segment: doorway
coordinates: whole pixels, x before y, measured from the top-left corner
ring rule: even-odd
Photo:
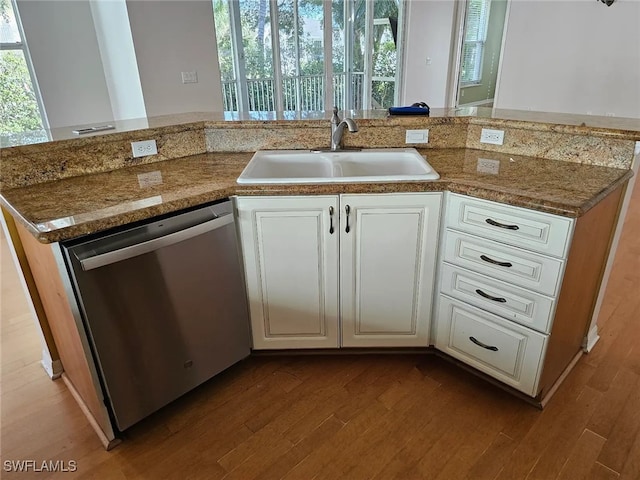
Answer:
[[[469,107],[474,106],[493,107],[494,103],[503,43],[503,37],[507,18],[508,0],[467,0],[460,3],[460,10],[458,14],[458,38],[455,82],[454,89],[454,107]]]

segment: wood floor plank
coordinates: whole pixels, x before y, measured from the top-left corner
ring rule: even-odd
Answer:
[[[608,437],[627,400],[633,389],[640,381],[640,376],[625,368],[620,368],[618,372],[614,382],[601,398],[600,404],[587,424],[587,428],[593,432],[603,437]]]
[[[516,442],[512,439],[500,432],[494,439],[487,449],[478,459],[466,476],[467,479],[494,479],[500,471],[504,462],[512,453],[516,446]]]
[[[562,469],[564,464],[571,453],[574,445],[578,442],[582,431],[598,405],[602,394],[596,390],[586,386],[572,408],[563,415],[557,426],[557,433],[552,444],[549,444],[539,457],[535,466],[526,478],[533,480],[546,480],[553,477]]]
[[[342,451],[339,459],[332,463],[324,474],[338,478],[371,478],[393,458],[398,450],[403,447],[415,432],[423,428],[430,421],[424,414],[425,403],[422,399],[429,396],[438,387],[432,380],[425,380],[411,392],[408,392],[398,401],[351,445],[347,449]]]
[[[333,416],[330,417],[306,437],[283,455],[257,476],[256,478],[267,480],[275,478],[282,478],[299,463],[313,452],[317,448],[326,443],[331,442],[331,440],[345,425]]]
[[[282,478],[286,480],[307,480],[313,478],[332,478],[324,476],[328,467],[342,451],[355,442],[364,431],[368,430],[374,422],[388,410],[379,401],[374,401],[353,418],[338,432],[332,438],[330,443],[326,443],[316,449],[301,462],[298,464]]]
[[[617,472],[621,472],[628,458],[629,453],[637,436],[640,431],[640,383],[636,383],[633,391],[627,400],[598,458],[598,462],[607,467]]]
[[[590,480],[616,480],[620,478],[620,475],[616,472],[597,462],[593,466],[589,473],[587,477]]]
[[[627,480],[636,480],[640,479],[640,431],[636,435],[634,442],[629,451],[625,465],[620,473],[622,479]]]
[[[575,369],[556,394],[554,398],[558,402],[551,402],[533,426],[522,439],[507,461],[497,478],[503,480],[510,480],[516,478],[526,478],[537,463],[540,457],[549,445],[557,445],[556,440],[560,433],[560,426],[563,422],[563,418],[568,415],[576,408],[582,409],[591,404],[589,399],[580,395],[585,387],[584,382],[592,375],[593,367],[579,362]]]
[[[559,474],[557,478],[560,480],[572,480],[586,477],[595,463],[600,452],[606,440],[605,438],[587,429],[585,429],[573,448]]]

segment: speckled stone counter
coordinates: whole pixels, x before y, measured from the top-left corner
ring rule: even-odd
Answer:
[[[632,176],[629,170],[462,148],[420,149],[441,177],[437,182],[409,182],[257,186],[237,185],[236,180],[253,154],[223,152],[203,153],[176,159],[67,178],[28,186],[4,189],[1,195],[3,205],[43,243],[57,242],[169,213],[235,195],[301,195],[351,193],[379,193],[433,191],[450,191],[561,215],[579,217]],[[478,173],[477,168],[478,158],[498,160],[501,164],[497,175]]]

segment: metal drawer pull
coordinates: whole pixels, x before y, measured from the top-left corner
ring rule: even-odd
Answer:
[[[508,301],[504,298],[500,297],[495,297],[488,294],[479,289],[476,289],[475,292],[479,295],[485,298],[493,301],[502,303],[506,303]]]
[[[498,351],[498,348],[494,346],[490,346],[483,343],[479,341],[472,336],[470,336],[469,339],[475,344],[479,346],[488,350],[494,351]]]
[[[485,222],[493,226],[494,226],[505,229],[514,230],[519,230],[519,226],[517,225],[511,225],[503,224],[489,218],[488,217],[485,221]]]
[[[333,219],[334,211],[334,207],[330,205],[329,210],[330,222],[330,226],[329,233],[332,234],[334,233]]]
[[[502,262],[498,261],[486,256],[487,255],[481,255],[480,257],[483,261],[496,265],[504,267],[512,267],[512,263],[508,262]]]
[[[347,205],[345,206],[346,218],[346,225],[345,232],[348,233],[350,232],[349,219],[349,217],[351,209],[349,205]]]

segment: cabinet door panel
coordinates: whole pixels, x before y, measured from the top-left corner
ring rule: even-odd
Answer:
[[[429,346],[429,330],[439,218],[440,194],[399,194],[395,195],[345,195],[341,197],[341,274],[342,346]],[[349,219],[345,218],[347,204],[350,210]],[[346,232],[347,219],[351,230]]]
[[[239,198],[237,202],[249,299],[254,349],[306,348],[334,348],[338,346],[338,305],[337,298],[338,248],[337,233],[330,234],[329,207],[337,208],[337,197],[326,197],[266,198],[255,199]]]

